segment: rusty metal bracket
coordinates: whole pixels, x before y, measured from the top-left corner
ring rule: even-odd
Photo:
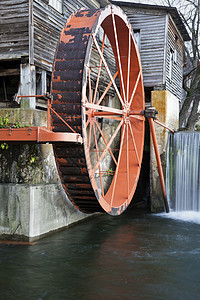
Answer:
[[[150,118],[153,119],[154,122],[159,125],[163,127],[173,133],[175,132],[175,131],[164,124],[158,121],[157,117],[155,116],[159,113],[158,112],[154,107],[149,107],[139,113],[148,119]]]
[[[42,98],[46,100],[48,99],[52,99],[52,95],[51,95],[47,92],[46,94],[38,95],[17,95],[17,98],[34,98],[32,97],[37,98]]]
[[[144,109],[146,110],[141,111],[141,115],[142,115],[147,118],[157,119],[156,118],[157,113],[158,115],[158,111],[155,111],[157,110],[153,107],[150,107],[148,108]]]
[[[76,132],[61,116],[52,108],[52,105],[53,95],[47,92],[46,94],[40,95],[17,95],[17,98],[34,98],[32,97],[38,98],[42,98],[47,101],[47,129],[51,131],[52,130],[51,125],[51,112],[53,112],[73,133],[77,133]]]

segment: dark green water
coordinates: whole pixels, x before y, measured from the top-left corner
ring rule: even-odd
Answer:
[[[102,215],[40,240],[37,244],[32,246],[12,245],[0,245],[0,299],[4,300],[21,299],[50,299],[54,300],[69,299],[93,300],[100,299],[146,299],[150,300],[154,299],[181,300],[200,299],[200,224],[151,215],[128,212],[119,217],[113,217],[106,215]]]

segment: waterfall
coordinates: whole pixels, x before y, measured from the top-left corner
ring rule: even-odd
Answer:
[[[168,151],[167,158],[166,181],[166,185],[167,195],[170,202],[171,209],[177,212],[182,211],[191,211],[200,212],[200,132],[177,132],[177,133],[169,135]]]

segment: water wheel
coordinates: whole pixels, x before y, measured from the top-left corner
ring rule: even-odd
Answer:
[[[140,115],[140,111],[144,109],[144,96],[141,65],[138,51],[131,28],[126,16],[120,8],[112,5],[100,10],[90,10],[82,9],[78,11],[69,18],[65,27],[62,31],[55,58],[52,81],[53,107],[57,114],[52,114],[52,127],[55,132],[62,131],[74,131],[82,134],[83,144],[74,143],[68,144],[60,143],[54,145],[55,157],[64,188],[69,198],[78,209],[87,213],[104,210],[111,215],[119,215],[125,210],[131,201],[137,185],[141,166],[144,140],[144,117]],[[63,118],[65,123],[59,118],[57,113]]]

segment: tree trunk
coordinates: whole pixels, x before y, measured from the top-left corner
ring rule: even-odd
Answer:
[[[196,70],[196,72],[190,88],[190,90],[188,93],[184,103],[180,112],[180,119],[179,124],[181,128],[185,120],[187,120],[187,124],[185,126],[186,130],[191,131],[193,131],[196,123],[199,117],[198,110],[199,103],[200,97],[200,65],[199,65]],[[193,100],[193,104],[191,112],[188,119],[187,118],[188,111],[192,102]]]
[[[185,124],[186,122],[189,110],[192,100],[190,95],[189,94],[191,92],[186,93],[188,94],[185,100],[180,111],[179,118],[179,128],[181,128],[187,125]]]

